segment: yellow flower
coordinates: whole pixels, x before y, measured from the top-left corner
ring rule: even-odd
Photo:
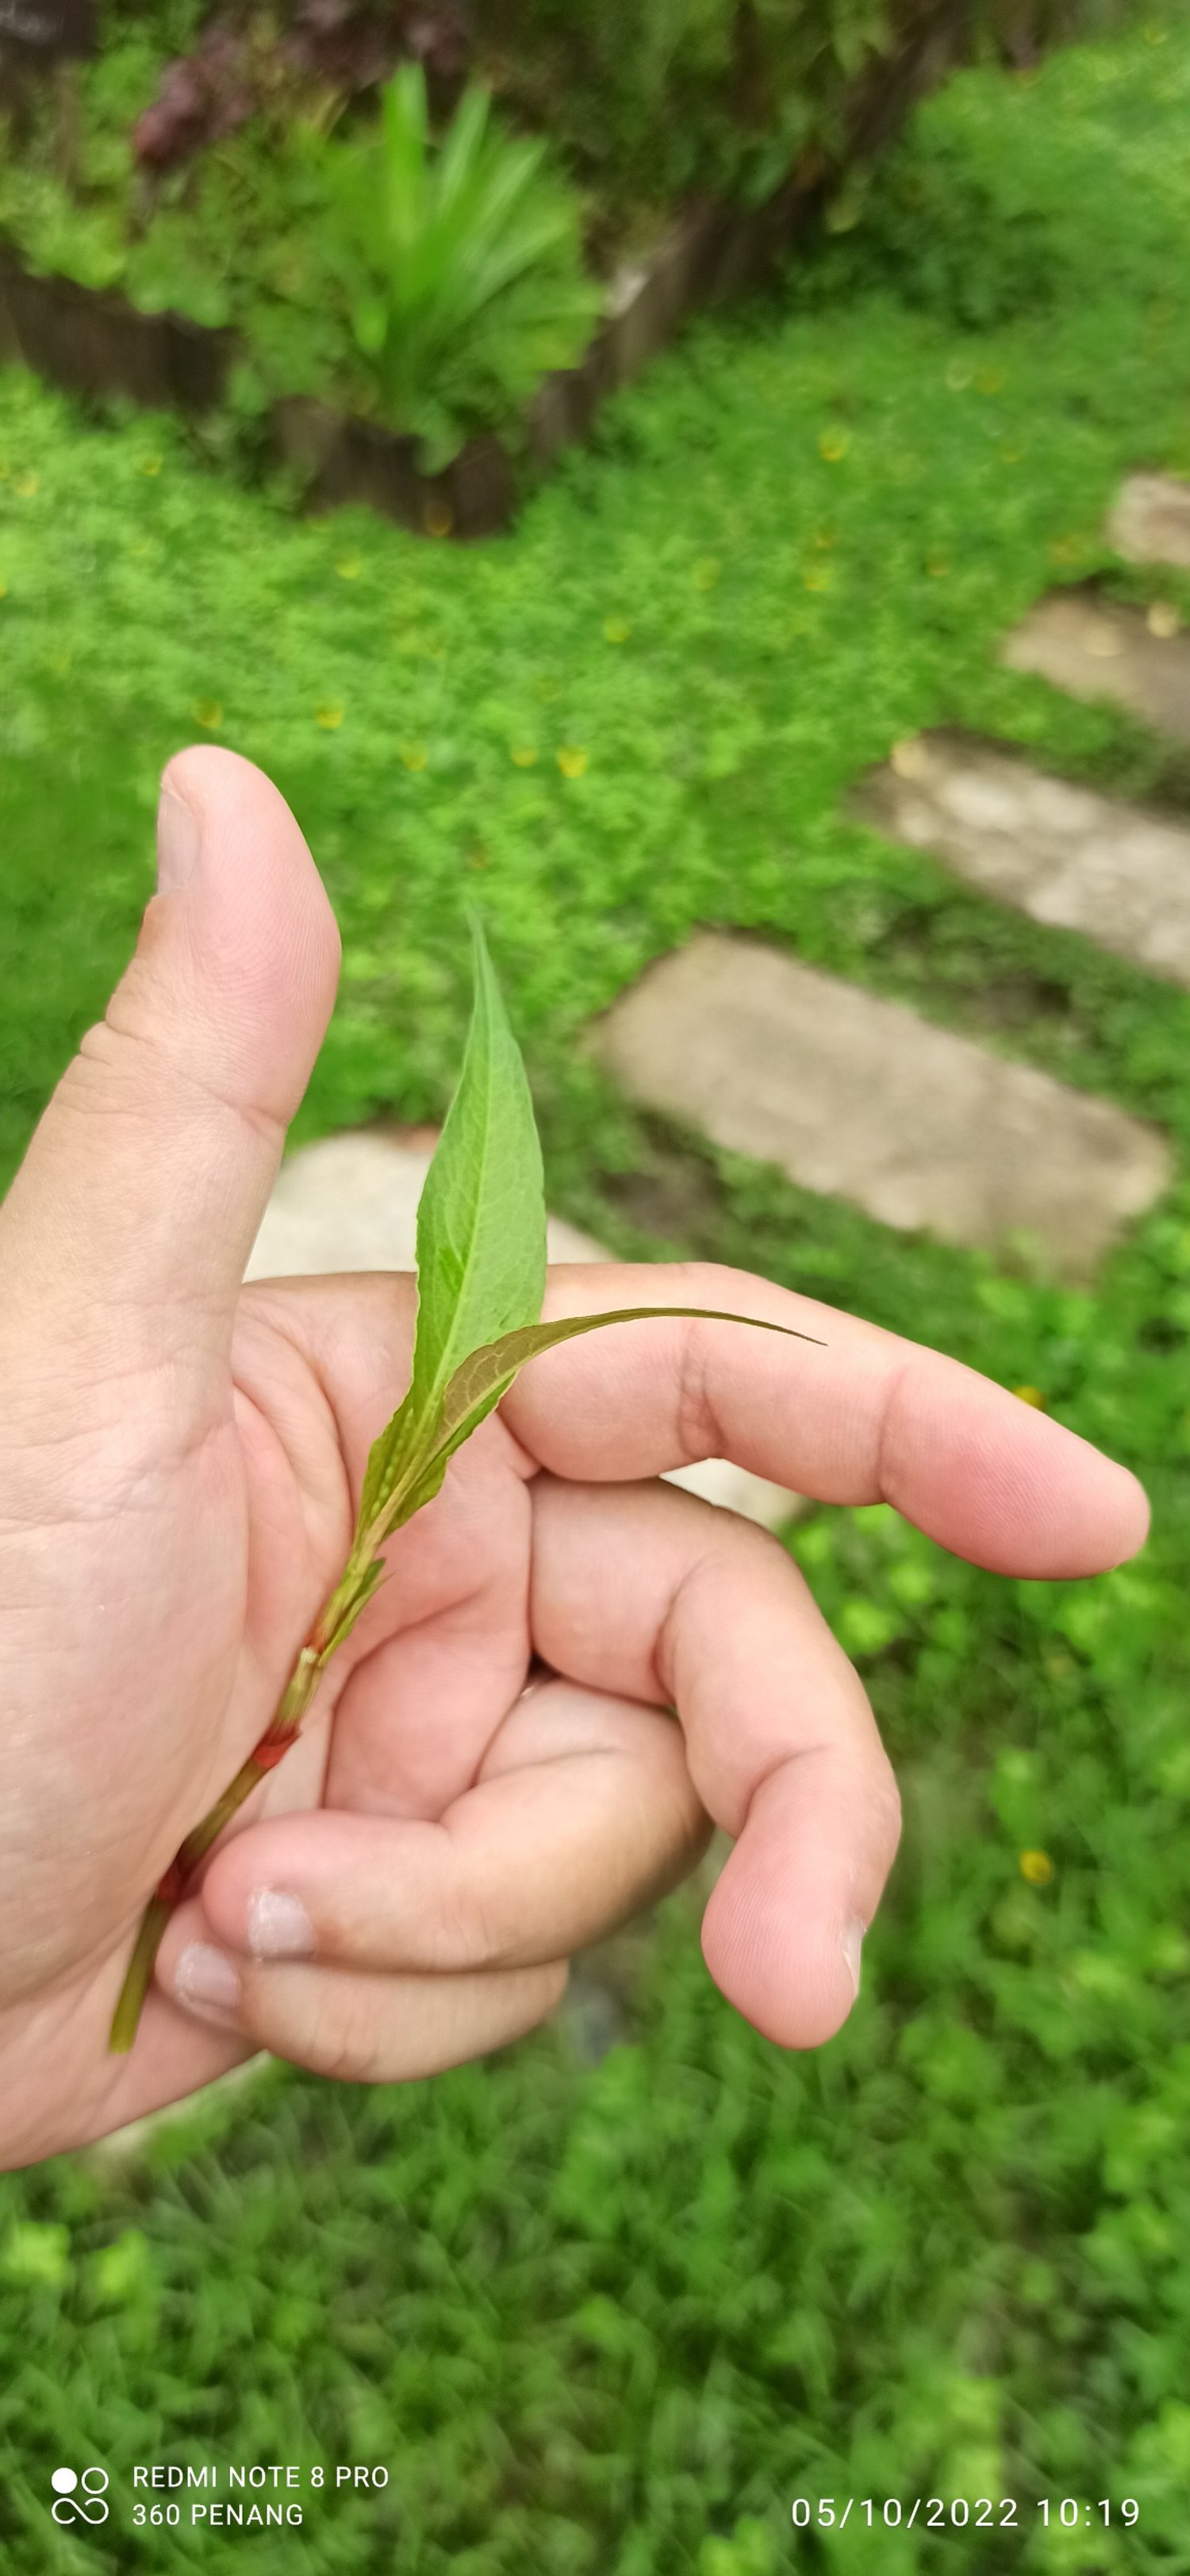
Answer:
[[[32,498],[37,494],[39,487],[39,477],[34,472],[25,472],[16,478],[14,488],[20,498]]]
[[[150,455],[140,459],[140,470],[145,477],[154,478],[160,473],[162,466],[162,458],[158,455]]]
[[[838,462],[847,455],[851,443],[849,433],[840,427],[825,430],[819,435],[818,446],[820,455],[825,462]]]
[[[617,644],[624,642],[632,631],[629,621],[615,617],[608,617],[604,622],[603,632],[608,643]]]
[[[341,558],[336,565],[336,570],[340,578],[347,580],[357,580],[363,571],[363,559],[357,554],[351,554]]]
[[[223,721],[223,708],[218,702],[208,699],[201,699],[194,702],[192,710],[196,722],[206,730],[215,731],[221,729]]]
[[[1021,1384],[1012,1389],[1012,1393],[1021,1401],[1036,1409],[1045,1409],[1046,1401],[1044,1393],[1035,1386],[1028,1384]]]
[[[965,390],[971,385],[973,378],[973,371],[970,365],[960,360],[955,359],[950,362],[946,371],[946,382],[948,389],[956,392]]]
[[[825,564],[808,568],[803,575],[803,583],[805,588],[813,592],[824,592],[830,587],[832,578],[831,568]]]
[[[510,745],[510,755],[515,765],[524,770],[536,764],[539,754],[536,746],[531,744]]]
[[[573,779],[581,777],[587,769],[589,757],[587,750],[576,746],[563,746],[558,751],[557,756],[558,766],[565,777]]]
[[[428,757],[427,746],[420,742],[410,742],[401,747],[400,754],[403,765],[410,771],[419,772],[425,769]]]
[[[712,558],[702,558],[694,565],[692,575],[694,585],[698,590],[706,592],[713,588],[719,579],[721,567],[718,561]]]
[[[343,722],[345,710],[342,705],[335,703],[326,703],[314,708],[315,720],[320,728],[329,731],[337,730]]]
[[[1161,640],[1168,640],[1178,632],[1181,623],[1178,609],[1171,603],[1159,601],[1151,604],[1147,612],[1146,621],[1149,632]]]
[[[1053,1880],[1055,1873],[1053,1861],[1046,1852],[1034,1849],[1022,1851],[1019,1855],[1018,1864],[1021,1874],[1030,1885],[1039,1886],[1047,1885]]]
[[[449,535],[454,525],[454,513],[443,497],[434,497],[425,503],[423,511],[423,524],[428,534],[440,538]]]
[[[944,578],[950,571],[950,560],[946,555],[935,550],[927,558],[927,571],[931,578]]]

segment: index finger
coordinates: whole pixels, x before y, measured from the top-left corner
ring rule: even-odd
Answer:
[[[531,1361],[500,1408],[509,1428],[540,1464],[562,1478],[627,1482],[716,1455],[820,1501],[851,1505],[885,1501],[953,1553],[1001,1574],[1052,1579],[1087,1575],[1117,1565],[1142,1546],[1148,1528],[1148,1502],[1136,1477],[1080,1437],[956,1360],[747,1273],[713,1265],[581,1265],[551,1270],[544,1313],[550,1318],[632,1303],[725,1308],[816,1337],[821,1346],[708,1319],[649,1319],[585,1337]]]

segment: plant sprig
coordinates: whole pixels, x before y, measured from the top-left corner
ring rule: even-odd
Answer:
[[[302,1646],[268,1728],[224,1793],[183,1842],[145,1909],[112,2023],[109,2047],[123,2053],[133,2042],[163,1931],[194,1872],[238,1808],[296,1740],[327,1665],[352,1631],[387,1572],[382,1552],[388,1540],[440,1491],[450,1459],[501,1401],[528,1360],[606,1325],[661,1316],[700,1316],[813,1339],[762,1319],[685,1306],[640,1306],[540,1322],[546,1274],[546,1214],[540,1146],[524,1064],[506,1015],[479,922],[474,924],[474,1003],[463,1068],[418,1204],[416,1249],[418,1304],[410,1385],[401,1403],[370,1449],[351,1548],[344,1570]]]

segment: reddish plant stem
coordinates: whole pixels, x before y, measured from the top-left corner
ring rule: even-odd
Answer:
[[[281,1760],[299,1736],[303,1720],[313,1700],[328,1655],[321,1614],[294,1665],[269,1726],[226,1790],[182,1843],[161,1879],[145,1910],[112,2021],[108,2049],[125,2054],[132,2046],[163,1934],[175,1906],[187,1893],[194,1871],[247,1797]]]

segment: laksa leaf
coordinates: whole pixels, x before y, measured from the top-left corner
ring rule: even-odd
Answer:
[[[728,1311],[672,1306],[646,1306],[567,1318],[520,1327],[471,1352],[455,1372],[446,1391],[432,1445],[413,1485],[402,1499],[398,1518],[403,1522],[439,1491],[450,1459],[510,1389],[521,1368],[534,1357],[592,1331],[616,1324],[670,1317],[725,1321],[814,1342],[816,1338],[762,1319]]]
[[[511,1386],[522,1367],[532,1358],[582,1335],[612,1325],[663,1318],[687,1318],[744,1324],[803,1340],[815,1339],[791,1328],[730,1311],[672,1306],[644,1306],[565,1318],[517,1329],[472,1352],[452,1377],[443,1412],[443,1434],[455,1448]]]
[[[474,1004],[462,1071],[423,1189],[417,1219],[418,1308],[411,1385],[403,1403],[371,1451],[361,1505],[361,1523],[372,1520],[432,1457],[448,1388],[457,1369],[476,1349],[535,1321],[540,1312],[546,1272],[546,1215],[540,1146],[523,1060],[509,1024],[478,920],[474,922]]]

